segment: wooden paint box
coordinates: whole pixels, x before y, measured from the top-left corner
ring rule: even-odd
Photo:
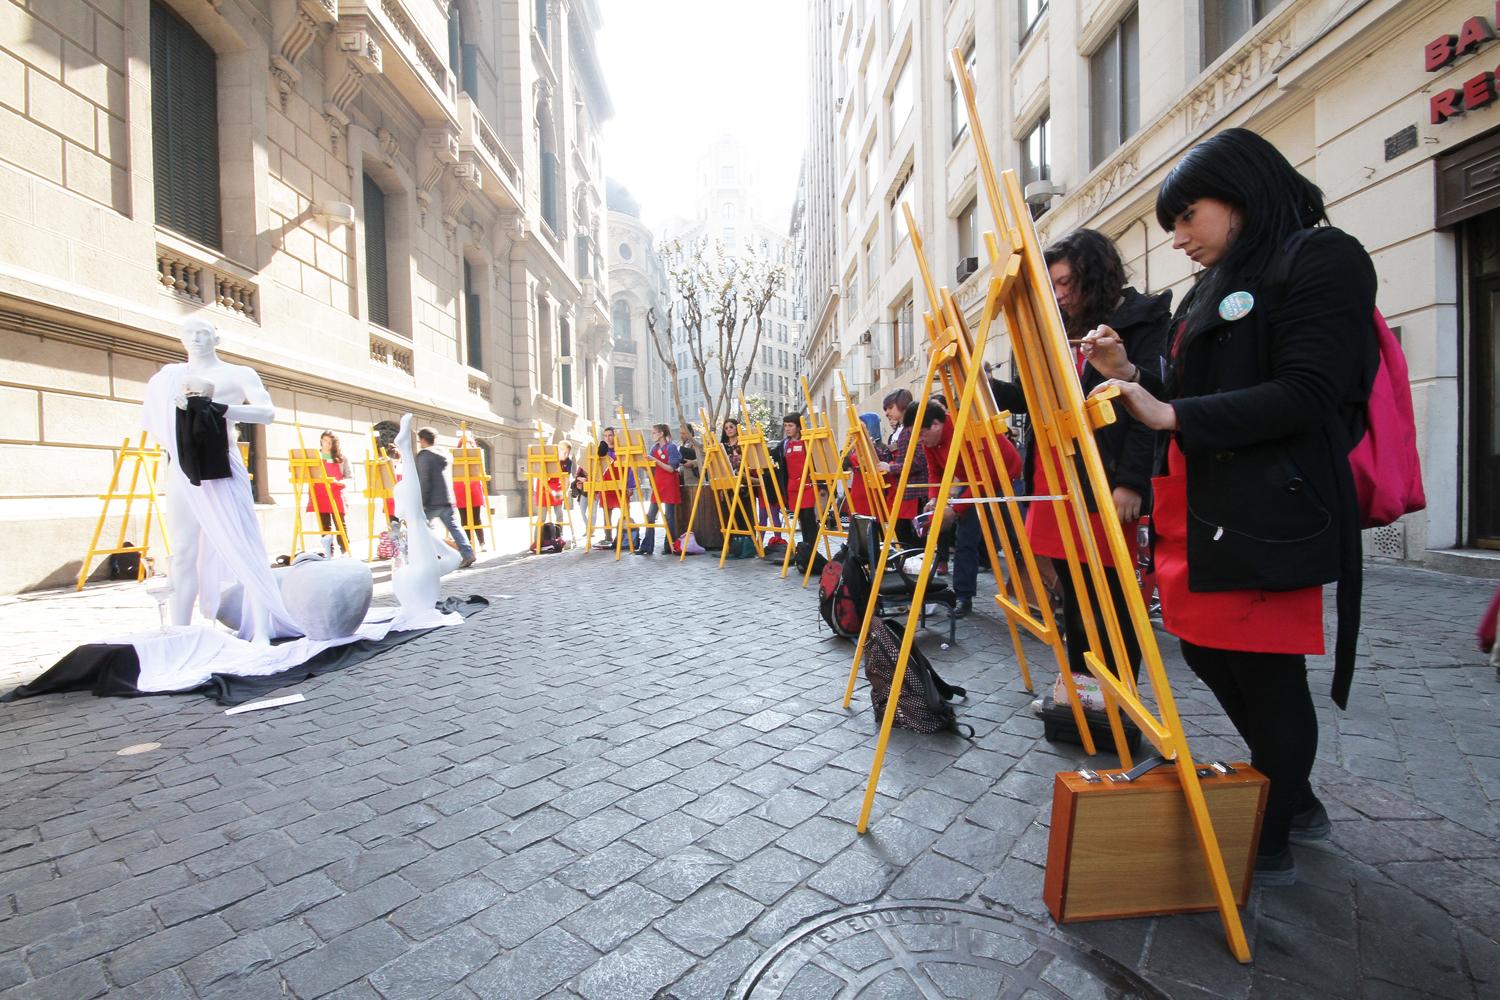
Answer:
[[[1167,763],[1127,781],[1122,770],[1060,772],[1056,775],[1052,818],[1043,896],[1050,913],[1060,923],[1088,920],[1216,910],[1216,903],[1205,863],[1174,766]],[[1269,783],[1265,776],[1245,763],[1216,764],[1198,766],[1201,786],[1223,855],[1232,893],[1239,906],[1244,906],[1251,886],[1256,852]]]

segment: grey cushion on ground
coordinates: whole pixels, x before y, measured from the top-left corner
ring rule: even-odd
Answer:
[[[360,561],[348,558],[330,560],[318,553],[304,553],[295,558],[293,567],[279,567],[272,570],[289,613],[306,631],[307,636],[314,639],[340,638],[353,634],[368,611],[373,597],[373,579],[368,567]],[[235,584],[224,590],[217,619],[236,632],[240,626],[242,586]]]

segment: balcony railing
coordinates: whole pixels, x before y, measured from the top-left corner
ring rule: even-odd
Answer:
[[[521,208],[520,171],[514,160],[506,150],[469,95],[460,93],[458,100],[458,108],[460,129],[459,146],[464,158],[475,163],[490,176],[481,178],[481,189],[502,208],[517,209]]]
[[[413,353],[410,347],[401,343],[394,335],[390,335],[376,329],[371,329],[369,343],[370,358],[372,362],[398,371],[409,377],[414,377],[414,362]]]
[[[209,254],[194,245],[165,233],[159,233],[157,245],[158,279],[166,291],[189,302],[220,309],[253,322],[259,322],[259,306],[258,287],[250,272],[222,260],[209,260]]]

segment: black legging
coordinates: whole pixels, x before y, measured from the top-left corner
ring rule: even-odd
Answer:
[[[1210,689],[1250,750],[1252,765],[1268,777],[1270,782],[1258,853],[1271,855],[1287,847],[1292,816],[1312,806],[1316,799],[1308,780],[1315,758],[1318,740],[1318,721],[1307,683],[1306,661],[1303,655],[1253,653],[1212,649],[1181,641],[1182,652],[1190,668]]]
[[[1089,674],[1083,658],[1088,646],[1087,631],[1071,575],[1065,560],[1054,560],[1059,587],[1063,600],[1063,623],[1070,669],[1076,674]],[[1120,623],[1132,677],[1138,680],[1141,655],[1139,643],[1127,609],[1121,576],[1114,568],[1105,567],[1105,574],[1113,607]],[[1121,676],[1113,646],[1108,640],[1101,617],[1095,609],[1095,619],[1107,666],[1116,677]],[[1091,575],[1085,565],[1083,574],[1091,608],[1098,609],[1098,599]],[[1130,586],[1137,585],[1132,575]]]
[[[815,542],[819,528],[815,510],[811,507],[802,509],[797,512],[797,519],[801,534],[802,541],[810,548]]]
[[[458,508],[460,527],[467,531],[472,528],[478,545],[483,546],[485,542],[484,530],[481,524],[480,512],[478,508]]]

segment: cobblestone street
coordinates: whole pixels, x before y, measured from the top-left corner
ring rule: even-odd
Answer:
[[[1496,997],[1500,983],[1500,683],[1474,647],[1473,629],[1493,584],[1380,565],[1367,570],[1361,664],[1347,714],[1328,701],[1329,663],[1318,662],[1312,680],[1324,726],[1314,781],[1335,820],[1332,844],[1298,848],[1299,886],[1254,891],[1244,917],[1256,959],[1242,967],[1226,951],[1216,914],[1053,926],[1041,900],[1053,775],[1085,758],[1042,740],[1003,628],[992,614],[960,623],[958,644],[945,652],[932,632],[922,642],[943,675],[972,693],[959,712],[977,737],[894,735],[868,836],[853,830],[876,730],[863,683],[849,713],[839,708],[851,650],[819,625],[815,596],[761,564],[571,553],[502,559],[447,579],[447,593],[485,595],[493,606],[461,627],[434,632],[370,662],[298,686],[306,703],[231,717],[199,695],[121,700],[69,694],[0,705],[0,999],[17,998],[481,998],[724,998],[799,923],[861,904],[912,902],[983,909],[1082,963],[1134,971],[1168,997]],[[64,647],[155,624],[155,605],[136,589],[109,586],[83,598],[30,596],[20,603],[32,630],[65,629]],[[1197,757],[1240,759],[1245,753],[1205,689],[1190,678],[1170,638],[1162,641]],[[830,951],[770,997],[834,997],[860,965]],[[911,973],[924,992],[867,989],[858,996],[992,997],[995,987]],[[1054,977],[1034,996],[1094,995]],[[1041,685],[1052,681],[1039,645],[1029,655]],[[151,740],[162,748],[131,757],[116,751]],[[91,626],[88,599],[115,610]]]

